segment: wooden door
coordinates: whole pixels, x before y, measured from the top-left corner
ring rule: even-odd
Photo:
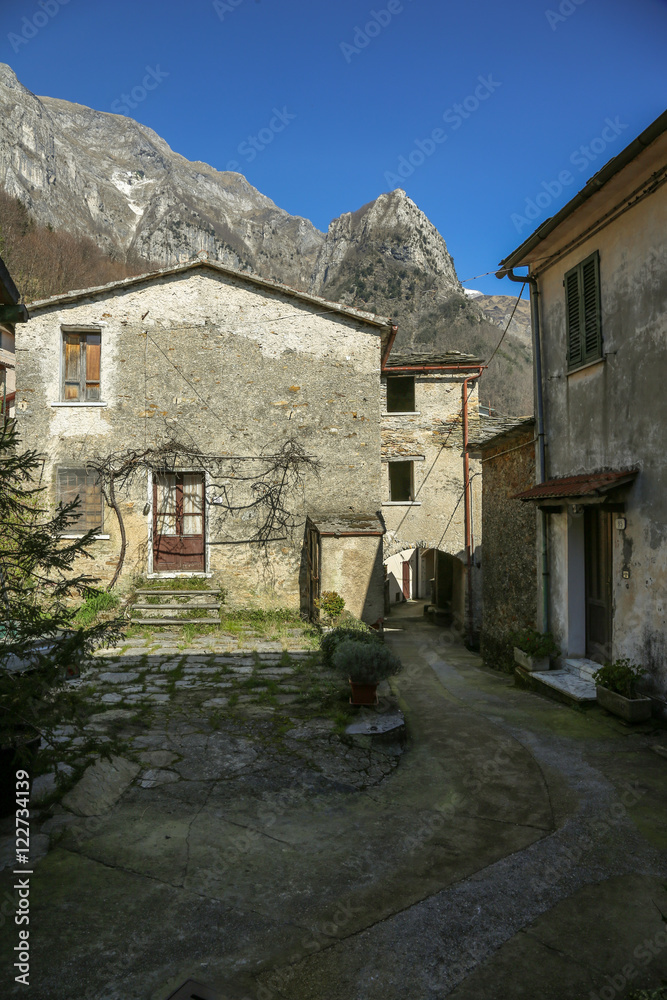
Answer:
[[[411,599],[410,584],[410,563],[405,560],[402,564],[402,587],[403,597],[407,600]]]
[[[320,596],[320,540],[318,532],[313,529],[309,529],[307,537],[308,586],[309,618],[316,618],[316,602]]]
[[[154,476],[153,571],[203,572],[205,568],[205,525],[204,476],[200,473],[187,473],[165,472]]]
[[[612,612],[612,514],[595,508],[587,508],[584,515],[585,543],[585,590],[586,612],[586,655],[600,663],[611,658]]]

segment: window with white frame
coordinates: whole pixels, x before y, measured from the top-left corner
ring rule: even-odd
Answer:
[[[61,401],[66,402],[97,402],[101,400],[100,387],[101,331],[97,329],[72,331],[65,328],[62,332],[62,364]]]

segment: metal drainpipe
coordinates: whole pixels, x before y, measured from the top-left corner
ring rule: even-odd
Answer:
[[[463,461],[464,483],[465,540],[467,576],[468,610],[467,620],[469,645],[472,646],[473,640],[473,598],[472,575],[471,528],[469,458],[467,449],[468,443],[468,383],[481,377],[482,371],[481,367],[476,375],[465,377],[462,384]]]
[[[544,412],[539,307],[539,293],[538,280],[534,275],[519,276],[515,275],[512,268],[496,272],[496,278],[506,277],[515,282],[529,284],[530,292],[531,316],[535,365],[535,375],[538,451],[538,468],[539,484],[546,481]],[[540,537],[542,572],[542,630],[546,633],[549,629],[549,615],[548,582],[549,572],[547,534],[547,515],[541,509],[540,514]]]

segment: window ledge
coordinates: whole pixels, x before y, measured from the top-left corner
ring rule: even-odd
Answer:
[[[417,416],[421,415],[421,411],[387,411],[381,413],[381,417],[406,416]]]
[[[573,374],[577,373],[581,371],[601,364],[606,360],[605,357],[600,357],[568,370],[567,375],[568,377]]]
[[[60,534],[59,537],[63,539],[76,539],[84,537],[85,532],[80,533],[74,534],[68,533],[64,534]],[[94,540],[108,540],[111,536],[108,534],[97,534],[93,536]]]
[[[421,506],[423,502],[417,501],[383,501],[381,505],[384,506]]]
[[[97,401],[62,401],[58,402],[53,402],[49,405],[53,407],[105,407],[109,405],[105,402]]]

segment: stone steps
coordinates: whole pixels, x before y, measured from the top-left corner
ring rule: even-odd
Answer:
[[[130,609],[130,619],[133,624],[157,627],[180,626],[186,624],[218,624],[220,620],[219,613],[221,605],[219,589],[205,590],[176,590],[149,588],[143,588],[136,591],[137,599]]]
[[[186,624],[197,624],[201,625],[210,624],[219,624],[219,617],[212,618],[203,617],[191,618],[142,618],[130,617],[131,624],[158,627],[169,627],[180,626]]]
[[[583,658],[569,658],[565,660],[565,669],[577,675],[583,680],[587,680],[592,681],[594,673],[600,668],[600,664],[589,659]]]
[[[515,669],[515,676],[522,685],[568,705],[585,708],[597,702],[596,687],[591,674],[600,667],[594,661],[574,659],[565,660],[566,668],[544,671],[530,672],[517,665]]]

